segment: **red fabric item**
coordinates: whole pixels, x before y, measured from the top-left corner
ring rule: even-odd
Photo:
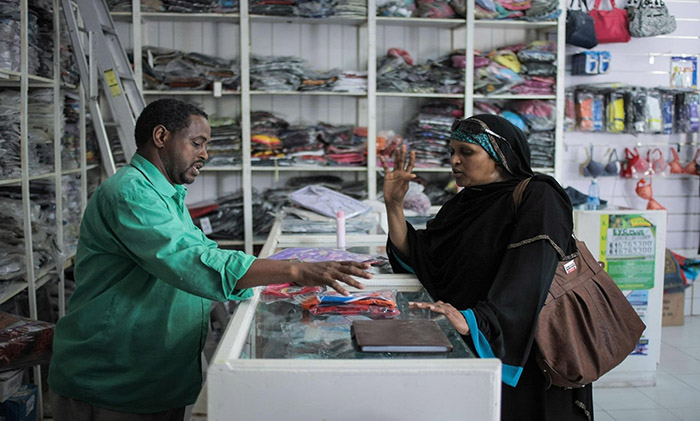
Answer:
[[[216,210],[220,206],[216,203],[205,203],[203,204],[194,204],[187,207],[189,212],[192,219],[198,218]]]
[[[627,12],[625,9],[616,8],[614,0],[610,0],[612,10],[600,10],[601,0],[596,0],[594,7],[590,12],[590,16],[594,19],[595,30],[598,43],[630,42],[631,36],[629,30],[629,22]]]
[[[393,57],[398,57],[403,58],[403,59],[408,66],[413,65],[413,60],[409,53],[406,50],[398,48],[391,48],[387,51],[387,55]]]

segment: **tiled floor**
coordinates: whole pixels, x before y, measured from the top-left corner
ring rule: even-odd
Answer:
[[[683,326],[662,327],[661,358],[657,373],[657,384],[653,387],[623,388],[594,388],[595,421],[675,421],[679,420],[690,421],[700,421],[700,316],[686,317]]]

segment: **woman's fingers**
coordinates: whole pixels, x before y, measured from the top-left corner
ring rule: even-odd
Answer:
[[[405,149],[406,151],[405,145],[400,146],[402,147],[397,148],[396,153],[397,151],[397,156],[395,161],[394,164],[394,170],[401,170],[401,172],[404,168],[405,160]]]
[[[409,155],[409,159],[408,166],[406,169],[407,173],[411,173],[414,168],[415,162],[415,151],[411,151]]]
[[[389,169],[388,164],[385,157],[384,156],[380,156],[379,158],[383,169],[385,173],[385,175],[389,173]]]

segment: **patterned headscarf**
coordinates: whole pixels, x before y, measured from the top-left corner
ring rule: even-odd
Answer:
[[[475,144],[481,146],[499,165],[503,166],[503,162],[496,152],[489,135],[485,133],[475,134],[469,134],[459,129],[457,129],[451,132],[450,140],[455,140]]]
[[[491,157],[509,173],[519,179],[530,177],[534,175],[530,164],[530,149],[525,134],[506,119],[500,116],[487,114],[480,114],[468,118],[479,121],[482,125],[507,140],[499,139],[485,133],[476,135],[471,135],[458,129],[452,132],[450,139],[481,145]]]

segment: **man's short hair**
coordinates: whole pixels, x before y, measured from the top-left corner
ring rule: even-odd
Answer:
[[[180,100],[168,98],[163,98],[155,101],[146,106],[138,118],[135,127],[135,141],[138,148],[145,146],[152,137],[154,128],[159,125],[163,125],[168,130],[174,134],[189,126],[189,117],[192,115],[197,115],[208,119],[208,115],[198,107]]]

